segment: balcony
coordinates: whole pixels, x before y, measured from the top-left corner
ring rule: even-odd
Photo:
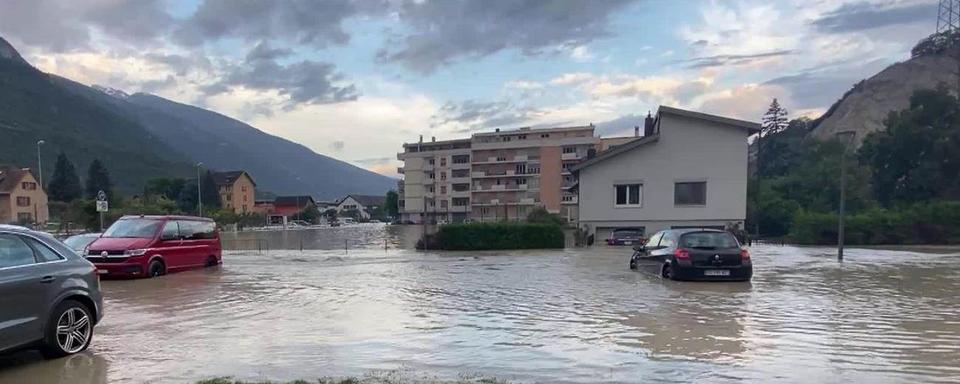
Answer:
[[[519,163],[531,161],[539,161],[539,156],[519,155],[511,157],[490,157],[483,159],[475,159],[472,164],[498,164],[515,163]]]
[[[540,173],[518,173],[514,170],[507,170],[505,171],[498,171],[476,172],[472,172],[471,174],[473,178],[503,178],[507,177],[511,178],[516,177],[527,177],[536,176]]]
[[[472,192],[512,192],[521,191],[536,190],[536,188],[530,188],[528,184],[522,184],[510,186],[503,184],[497,185],[492,185],[485,188],[483,187],[474,187]]]
[[[397,169],[397,173],[400,174],[404,174],[404,168],[402,167],[398,167]]]
[[[561,156],[561,160],[578,160],[582,157],[577,153],[562,153]]]
[[[563,196],[562,199],[561,203],[564,204],[578,204],[578,196],[573,195],[575,196]]]

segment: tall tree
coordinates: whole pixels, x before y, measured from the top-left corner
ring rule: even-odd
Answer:
[[[776,98],[774,98],[771,103],[767,111],[762,118],[761,129],[761,136],[765,136],[771,134],[780,132],[786,129],[789,124],[787,116],[788,112],[785,108],[781,106]]]
[[[201,189],[202,201],[205,211],[207,209],[216,209],[221,207],[220,195],[213,176],[213,171],[207,170],[202,177]]]
[[[388,216],[395,220],[399,220],[399,195],[395,190],[391,190],[386,193],[385,202],[385,208],[387,216]]]
[[[57,158],[53,175],[48,185],[48,192],[51,200],[68,202],[80,198],[82,193],[82,188],[81,183],[74,166],[61,150]]]
[[[100,190],[104,191],[107,196],[108,201],[113,201],[113,185],[109,173],[100,161],[99,159],[94,159],[89,166],[86,183],[86,195],[88,198],[95,199]]]

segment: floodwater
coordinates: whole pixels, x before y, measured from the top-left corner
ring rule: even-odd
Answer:
[[[371,225],[295,232],[226,234],[225,245],[235,250],[225,254],[223,267],[169,275],[158,279],[104,282],[106,315],[88,352],[68,358],[43,362],[33,352],[0,357],[0,383],[75,383],[186,382],[217,376],[275,380],[356,375],[379,370],[405,370],[453,380],[462,374],[480,374],[520,382],[754,382],[881,383],[960,382],[960,254],[848,249],[845,263],[836,263],[832,249],[760,246],[751,249],[755,266],[753,283],[688,283],[667,281],[627,269],[628,248],[601,247],[546,251],[445,253],[409,251],[420,228]]]

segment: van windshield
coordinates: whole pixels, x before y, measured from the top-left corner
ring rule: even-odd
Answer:
[[[715,249],[738,248],[739,244],[737,240],[732,234],[725,232],[695,232],[682,235],[680,239],[680,247],[694,249]]]
[[[123,219],[117,221],[106,230],[102,236],[108,238],[151,238],[155,236],[163,222],[162,220],[148,219]]]

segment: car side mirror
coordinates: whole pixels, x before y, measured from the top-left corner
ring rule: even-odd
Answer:
[[[646,246],[644,245],[636,245],[632,248],[636,251],[641,252],[645,252],[646,250]]]

